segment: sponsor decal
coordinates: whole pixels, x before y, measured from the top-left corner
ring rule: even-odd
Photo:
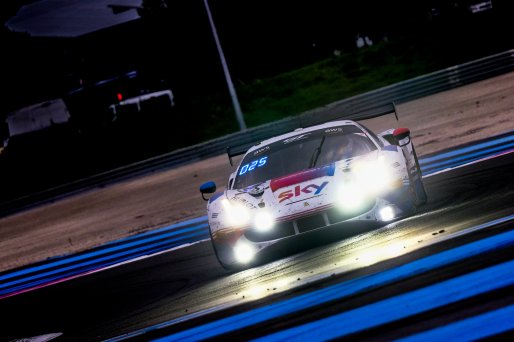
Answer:
[[[313,193],[313,195],[319,195],[329,182],[327,181],[326,181],[319,185],[315,184],[310,184],[302,188],[300,185],[295,186],[293,190],[289,190],[282,192],[278,195],[279,203],[280,203],[291,198],[301,196],[304,194],[309,194]]]
[[[250,209],[255,209],[256,207],[255,205],[249,202],[249,201],[242,197],[236,196],[238,197],[232,197],[230,200],[234,202],[238,202],[244,206]]]
[[[270,150],[270,146],[265,146],[265,147],[258,149],[253,152],[253,155],[256,156],[263,153],[268,151]]]
[[[344,130],[340,127],[337,127],[333,128],[327,129],[323,132],[328,133],[338,133],[343,131]]]
[[[309,133],[305,133],[307,134],[303,134],[296,136],[283,140],[283,143],[286,144],[296,141],[306,138],[311,134]]]

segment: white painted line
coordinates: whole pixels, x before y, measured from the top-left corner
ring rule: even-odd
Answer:
[[[201,243],[205,242],[210,241],[210,237],[209,239],[205,239],[185,244],[178,246],[165,250],[158,252],[145,255],[118,263],[101,268],[93,271],[92,273],[94,273],[113,268],[132,263],[138,261],[142,260],[159,255],[163,254],[180,249],[185,248]]]
[[[341,298],[347,295],[358,293],[359,289],[358,282],[367,281],[374,287],[384,283],[384,276],[391,281],[397,281],[409,276],[414,276],[427,270],[425,266],[414,266],[423,263],[430,263],[425,260],[432,260],[433,267],[444,265],[451,262],[456,262],[473,254],[481,253],[490,248],[498,248],[494,242],[503,236],[495,236],[486,240],[488,245],[482,240],[462,246],[403,265],[396,268],[361,278],[356,279],[336,285],[339,289],[335,291],[328,288],[314,292],[319,294],[310,293],[288,300],[245,312],[190,329],[193,335],[199,333],[213,334],[213,329],[227,326],[235,330],[237,325],[247,326],[258,323],[256,317],[261,314],[266,316],[263,321],[285,313],[279,313],[283,306],[288,306],[288,302],[294,301],[297,303],[306,300],[306,305],[320,305],[323,293],[334,292]],[[165,322],[114,338],[107,341],[118,341],[142,335],[149,331],[167,327],[231,307],[241,304],[241,301],[229,302],[193,313]],[[514,215],[511,215],[457,232],[426,245],[426,246],[468,233],[488,228],[492,226],[514,220]],[[270,311],[278,311],[272,316]],[[317,275],[316,280],[321,279]],[[360,286],[366,288],[366,284]],[[313,295],[318,298],[312,299]],[[512,237],[512,232],[508,233]]]
[[[111,265],[96,269],[86,271],[82,273],[76,274],[60,279],[46,283],[38,285],[34,287],[25,288],[15,292],[8,293],[4,295],[0,296],[0,300],[6,298],[14,296],[19,294],[28,292],[60,283],[92,274],[93,274],[109,269],[132,263],[141,260],[152,257],[172,251],[187,247],[204,242],[211,240],[209,239],[204,239],[191,243],[185,244],[165,250],[151,254],[146,255],[133,259],[128,260]]]
[[[510,286],[514,284],[514,261],[510,261],[476,271],[416,290],[405,293],[370,304],[314,321],[270,334],[254,340],[255,341],[319,341],[340,338],[397,321],[451,304]],[[166,337],[156,341],[169,341],[173,340]],[[195,336],[189,340],[198,340],[202,339]],[[170,336],[176,341],[178,336]]]

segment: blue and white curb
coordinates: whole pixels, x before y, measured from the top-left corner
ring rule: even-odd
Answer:
[[[503,233],[422,258],[400,266],[378,273],[351,280],[298,296],[254,309],[178,332],[160,339],[160,341],[195,341],[212,338],[279,318],[291,314],[307,310],[312,310],[319,306],[325,305],[331,302],[344,300],[368,291],[416,277],[428,272],[474,257],[498,250],[512,248],[514,244],[514,230]],[[111,339],[110,342],[123,340],[144,334],[159,329],[165,328],[189,319],[200,317],[200,313],[190,315],[166,322]],[[475,231],[514,221],[514,214],[481,225],[467,228],[466,231]],[[395,304],[410,303],[410,296],[406,301],[400,300]],[[514,283],[514,269],[511,269],[509,274]],[[460,291],[460,287],[450,287],[454,291]],[[327,338],[313,338],[317,340],[324,340],[332,337],[327,336]],[[359,313],[365,323],[367,314],[363,316]],[[203,314],[214,312],[212,308]],[[484,279],[488,284],[491,278]],[[291,338],[295,335],[292,334],[286,338]],[[475,282],[470,285],[480,285]],[[382,315],[388,318],[388,313]],[[458,284],[465,285],[466,281]],[[441,292],[448,293],[447,289]]]
[[[209,239],[207,216],[204,216],[145,233],[111,242],[79,254],[55,257],[39,263],[18,269],[0,273],[0,299],[64,281],[133,261],[149,256],[175,249],[188,246],[193,243],[204,241]],[[432,175],[507,153],[514,152],[514,132],[490,138],[473,144],[428,156],[419,160],[424,178]]]
[[[73,255],[51,258],[44,262],[0,274],[0,299],[30,290],[60,282],[130,261],[148,255],[152,255],[175,248],[198,242],[209,238],[207,217],[203,216],[192,220],[141,234],[105,244],[89,251]]]

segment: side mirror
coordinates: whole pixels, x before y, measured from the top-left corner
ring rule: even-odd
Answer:
[[[402,146],[403,146],[407,145],[410,141],[410,130],[407,128],[398,128],[394,130],[393,135],[397,143],[397,145]],[[403,140],[407,139],[408,138],[407,142]]]
[[[216,190],[216,184],[212,180],[201,185],[199,189],[202,195],[202,197],[206,202],[209,199],[205,198],[204,194],[209,193],[214,193]]]

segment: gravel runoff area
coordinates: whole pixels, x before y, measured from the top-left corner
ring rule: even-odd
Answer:
[[[182,221],[205,215],[206,204],[202,199],[198,189],[200,184],[208,180],[214,180],[222,191],[232,170],[225,154],[184,166],[144,176],[90,191],[0,219],[0,271],[8,270],[56,256],[83,251],[110,241],[159,228]],[[362,122],[377,133],[389,128],[406,127],[411,128],[411,134],[419,156],[425,155],[453,146],[514,130],[514,72],[403,104],[397,106],[399,122],[391,114]]]

